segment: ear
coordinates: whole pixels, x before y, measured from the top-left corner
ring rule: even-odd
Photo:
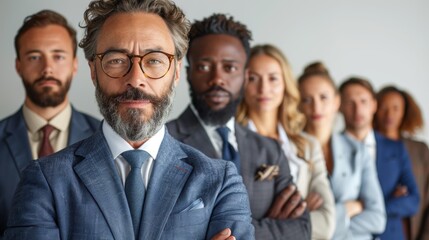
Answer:
[[[182,60],[181,60],[177,62],[177,65],[175,71],[174,81],[174,85],[176,88],[179,83],[180,79],[180,75],[182,67]]]
[[[88,61],[88,64],[90,68],[90,72],[92,81],[94,86],[96,86],[96,80],[97,76],[96,69],[96,65],[95,67],[96,62],[94,61]]]
[[[77,57],[74,57],[73,64],[73,76],[74,78],[77,73],[78,67],[78,61]]]
[[[244,71],[244,81],[243,86],[245,87],[247,85],[249,76],[249,70],[247,67]]]
[[[373,100],[373,114],[375,114],[377,110],[378,104],[376,99],[374,97]]]
[[[334,106],[337,112],[338,112],[341,107],[341,98],[339,94],[337,94],[339,93],[335,94],[334,99]]]
[[[16,72],[19,73],[17,74],[21,76],[21,63],[19,59],[17,57],[15,60],[15,66]]]

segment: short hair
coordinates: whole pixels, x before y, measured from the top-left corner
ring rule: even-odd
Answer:
[[[395,93],[399,94],[402,98],[405,104],[404,113],[399,129],[398,129],[400,133],[404,133],[415,134],[419,130],[424,127],[424,123],[422,113],[417,103],[414,99],[409,93],[394,86],[390,85],[383,88],[376,94],[376,100],[380,103],[384,96],[390,93]],[[373,124],[375,129],[379,131],[379,125],[378,127],[375,118]]]
[[[244,48],[247,57],[249,57],[250,51],[250,41],[252,40],[252,36],[251,31],[247,29],[246,25],[234,20],[233,16],[229,16],[223,14],[216,13],[208,17],[207,17],[200,21],[196,21],[192,24],[191,29],[189,33],[189,46],[192,46],[192,42],[197,38],[212,34],[224,34],[232,36],[238,38]],[[189,54],[188,52],[187,57],[189,63]]]
[[[33,28],[44,27],[50,25],[58,25],[66,29],[72,41],[73,46],[73,53],[76,57],[77,49],[77,45],[76,32],[74,28],[69,24],[65,17],[58,13],[54,11],[50,10],[42,10],[34,14],[28,16],[24,19],[23,24],[19,29],[15,37],[14,42],[16,54],[19,60],[19,41],[23,34]]]
[[[316,61],[309,64],[305,67],[303,72],[301,76],[298,79],[298,85],[302,85],[305,81],[311,77],[318,76],[324,78],[329,85],[334,89],[335,94],[337,94],[337,89],[336,85],[329,72],[325,65],[320,61]]]
[[[175,54],[178,60],[182,59],[186,52],[188,47],[188,34],[190,26],[190,22],[185,16],[184,12],[171,1],[169,0],[94,0],[89,5],[84,14],[85,25],[81,25],[79,26],[85,29],[84,38],[80,41],[79,45],[84,51],[86,59],[91,61],[95,58],[98,37],[101,29],[106,20],[113,15],[120,13],[142,12],[155,14],[161,17],[165,22],[171,33],[175,47]]]
[[[269,44],[257,45],[251,48],[249,60],[253,57],[264,55],[274,59],[280,66],[284,84],[283,98],[278,110],[278,121],[284,129],[289,138],[297,145],[299,156],[304,158],[305,146],[307,143],[305,139],[300,135],[305,125],[305,116],[298,109],[301,99],[297,84],[291,69],[289,62],[280,49],[273,45]],[[247,126],[248,121],[249,107],[245,102],[244,98],[243,98],[238,108],[236,116],[237,122]]]
[[[358,85],[364,88],[370,92],[374,99],[375,97],[376,99],[376,95],[373,87],[371,83],[367,80],[363,78],[357,77],[351,77],[347,79],[340,85],[339,90],[341,94],[344,92],[345,88],[351,85]]]

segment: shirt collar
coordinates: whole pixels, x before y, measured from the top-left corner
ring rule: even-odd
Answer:
[[[55,116],[49,121],[46,120],[35,112],[30,109],[25,105],[23,105],[23,115],[28,129],[33,135],[48,123],[60,131],[66,131],[68,128],[71,120],[72,110],[71,106],[69,103],[64,109]]]
[[[103,121],[102,130],[107,142],[112,154],[114,160],[119,156],[119,155],[125,151],[130,150],[134,150],[134,148],[125,140],[113,130],[113,128],[105,121]],[[165,134],[165,126],[163,125],[158,131],[158,132],[146,141],[143,145],[138,148],[139,150],[143,150],[149,153],[152,159],[156,159],[161,144]]]
[[[375,135],[373,129],[371,129],[368,133],[366,137],[364,138],[362,142],[366,145],[369,146],[375,146],[376,144]]]

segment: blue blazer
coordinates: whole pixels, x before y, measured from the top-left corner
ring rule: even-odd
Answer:
[[[330,180],[336,204],[336,227],[333,239],[336,240],[352,239],[356,240],[361,239],[371,239],[373,234],[382,233],[385,227],[386,219],[385,209],[382,192],[377,177],[377,173],[375,167],[375,163],[371,160],[368,152],[363,145],[353,140],[344,134],[333,134],[331,140],[331,146],[334,164],[334,168]],[[362,200],[364,207],[363,212],[355,216],[350,219],[347,215],[344,202],[349,200]]]
[[[104,239],[133,240],[134,236],[131,217],[123,186],[109,148],[101,130],[92,136],[57,153],[33,162],[24,170],[22,178],[15,195],[13,205],[5,234],[5,239]],[[222,160],[213,161],[195,149],[180,143],[166,133],[162,142],[152,170],[150,181],[146,191],[144,207],[140,230],[140,239],[154,240],[161,239],[203,239],[210,238],[223,229],[229,227],[238,239],[254,239],[248,198],[242,180],[233,164]]]
[[[33,158],[31,152],[28,137],[27,129],[21,108],[14,114],[0,121],[0,239],[3,234],[5,229],[9,210],[12,202],[13,195],[21,177],[21,173],[26,166],[31,162]],[[86,114],[79,112],[72,108],[68,145],[70,145],[92,135],[99,127],[100,121]]]
[[[400,240],[405,239],[403,231],[402,218],[413,216],[417,212],[419,205],[419,195],[418,190],[411,167],[411,163],[403,142],[391,140],[378,133],[375,133],[376,145],[376,161],[378,176],[384,197],[387,215],[387,223],[385,232],[380,235],[380,239],[391,240]],[[398,185],[405,185],[408,189],[408,195],[403,197],[395,198],[392,195]]]

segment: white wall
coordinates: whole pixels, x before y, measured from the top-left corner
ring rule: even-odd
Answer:
[[[264,43],[272,43],[280,47],[288,57],[296,75],[299,75],[304,66],[313,60],[322,60],[328,67],[335,80],[339,83],[352,74],[369,78],[377,90],[386,84],[395,84],[413,93],[424,113],[427,126],[429,122],[429,33],[429,1],[419,0],[342,1],[338,0],[311,1],[275,0],[266,1],[254,0],[177,0],[176,2],[185,12],[191,21],[207,16],[214,12],[228,13],[247,25],[253,32],[254,39],[253,44]],[[24,92],[22,84],[14,69],[15,54],[13,44],[13,39],[25,16],[46,8],[55,10],[65,15],[79,31],[78,39],[84,34],[77,24],[82,21],[83,11],[87,8],[88,0],[1,0],[0,5],[0,27],[1,31],[0,42],[0,119],[16,111],[23,102]],[[88,67],[80,48],[78,55],[80,61],[78,75],[73,81],[70,96],[74,106],[83,111],[100,117],[94,96],[94,88],[91,82]],[[183,74],[176,95],[176,99],[171,118],[178,116],[189,102],[187,82]],[[422,135],[425,140],[429,140],[429,135],[426,130]]]

